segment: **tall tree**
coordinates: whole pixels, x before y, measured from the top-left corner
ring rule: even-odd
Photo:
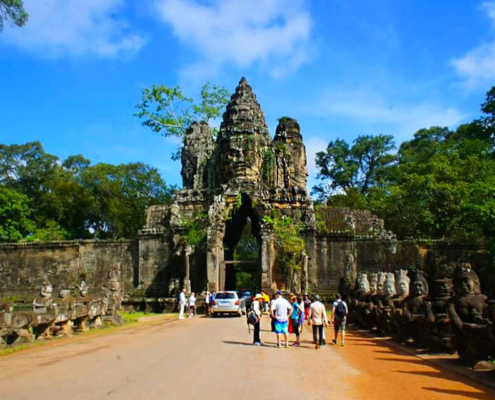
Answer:
[[[316,157],[316,165],[318,169],[317,178],[323,181],[320,185],[314,187],[314,192],[325,198],[331,195],[342,193],[349,195],[354,192],[365,196],[371,187],[377,184],[380,179],[387,170],[395,161],[395,156],[390,153],[395,147],[393,137],[389,135],[379,135],[377,136],[360,136],[354,140],[352,147],[345,141],[338,139],[329,143],[325,152],[317,152]]]
[[[26,235],[33,232],[35,228],[35,225],[31,218],[32,211],[29,206],[29,201],[28,197],[15,191],[15,190],[0,186],[0,242],[15,242],[20,240]]]
[[[0,32],[3,31],[5,21],[11,21],[16,25],[20,27],[25,25],[28,19],[29,15],[24,9],[23,0],[0,0]]]
[[[193,99],[184,96],[179,86],[173,87],[168,87],[164,85],[157,85],[153,84],[151,88],[143,88],[142,95],[141,103],[135,106],[139,111],[133,115],[143,119],[142,125],[149,127],[155,132],[167,137],[174,136],[183,139],[189,126],[195,121],[203,121],[207,122],[220,116],[220,112],[224,106],[228,103],[229,97],[229,93],[227,89],[207,83],[202,87],[200,95],[202,99],[197,103],[193,103]],[[173,154],[172,159],[177,160],[180,156],[180,148],[179,151]]]

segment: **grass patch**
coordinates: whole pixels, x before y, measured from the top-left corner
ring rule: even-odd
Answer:
[[[49,340],[36,341],[32,343],[23,344],[0,347],[0,357],[9,355],[43,345],[63,340],[93,336],[105,335],[115,330],[121,329],[124,327],[138,323],[139,318],[155,316],[163,316],[163,319],[177,319],[179,315],[178,313],[163,314],[140,312],[119,312],[123,320],[123,324],[122,326],[104,323],[102,327],[97,329],[92,329],[86,332],[75,333],[72,337],[54,337],[53,339]]]

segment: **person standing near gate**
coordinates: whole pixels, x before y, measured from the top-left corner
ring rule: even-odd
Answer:
[[[261,346],[263,343],[261,342],[260,335],[260,326],[262,314],[261,303],[262,305],[262,300],[263,298],[261,294],[256,294],[256,295],[251,305],[251,311],[252,311],[256,314],[257,318],[257,322],[253,323],[254,332],[253,343],[253,344],[257,346]]]
[[[328,320],[325,307],[321,302],[320,296],[316,295],[314,298],[314,302],[311,304],[309,314],[308,325],[311,325],[313,330],[313,336],[315,345],[315,349],[319,349],[320,347],[324,345],[323,331],[324,327],[328,327]]]
[[[333,304],[333,308],[332,315],[334,327],[334,336],[333,343],[337,344],[339,329],[341,333],[341,346],[344,347],[345,345],[345,330],[346,320],[348,313],[348,308],[346,302],[342,300],[341,294],[337,294],[337,300]]]
[[[184,288],[180,294],[179,298],[179,302],[180,310],[179,319],[185,319],[184,314],[184,310],[186,306],[187,301],[186,300],[186,289]]]
[[[288,348],[288,320],[291,316],[292,312],[292,306],[287,300],[282,297],[282,291],[276,291],[275,299],[272,303],[270,313],[272,318],[274,319],[275,331],[277,338],[277,347],[281,348],[281,336],[284,335],[285,341],[285,348]]]

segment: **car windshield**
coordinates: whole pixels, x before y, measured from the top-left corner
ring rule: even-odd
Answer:
[[[216,299],[235,299],[236,297],[235,293],[219,293],[216,295]]]

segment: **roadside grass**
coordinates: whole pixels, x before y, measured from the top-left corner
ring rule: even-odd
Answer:
[[[156,317],[163,316],[158,320],[164,320],[177,319],[179,315],[178,313],[161,314],[159,313],[135,312],[120,312],[124,323],[121,326],[117,325],[104,323],[102,327],[97,329],[92,329],[86,332],[79,332],[70,337],[61,337],[59,338],[55,337],[51,340],[36,341],[32,343],[6,346],[4,347],[0,346],[0,357],[7,356],[22,351],[35,348],[40,346],[47,345],[51,343],[63,341],[68,339],[81,338],[92,336],[102,336],[136,324],[140,323],[139,318]]]

